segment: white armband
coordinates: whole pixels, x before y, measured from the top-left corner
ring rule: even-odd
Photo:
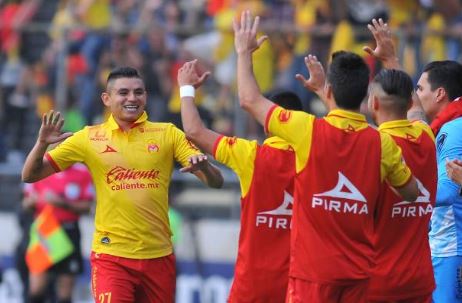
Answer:
[[[195,90],[194,86],[190,85],[182,85],[179,90],[180,94],[180,98],[186,97],[190,97],[194,98],[195,96]]]

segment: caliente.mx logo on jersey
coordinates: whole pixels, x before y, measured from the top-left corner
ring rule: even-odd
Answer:
[[[416,179],[419,191],[419,196],[415,202],[402,201],[394,204],[392,209],[391,216],[393,218],[398,218],[421,217],[432,213],[433,208],[430,202],[430,194],[428,190],[423,185],[420,180]]]
[[[367,200],[359,190],[353,184],[348,178],[340,172],[338,172],[338,181],[336,185],[333,189],[322,193],[314,194],[312,198],[312,208],[323,208],[325,211],[341,213],[364,214],[368,214]]]
[[[282,202],[280,206],[275,209],[267,211],[264,211],[257,213],[256,220],[256,225],[257,227],[261,226],[265,226],[269,228],[280,229],[289,229],[291,226],[291,221],[293,201],[293,196],[286,191],[284,191],[284,197]]]

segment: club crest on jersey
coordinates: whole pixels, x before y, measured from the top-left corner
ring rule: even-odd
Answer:
[[[279,121],[282,123],[286,123],[291,119],[292,113],[291,111],[284,109],[285,110],[281,110],[278,116]]]
[[[160,148],[158,144],[156,142],[150,141],[152,142],[148,142],[147,149],[148,152],[151,153],[158,152]]]
[[[237,141],[237,138],[235,137],[227,137],[226,142],[229,146],[233,146]]]
[[[445,142],[447,137],[447,133],[440,133],[442,134],[438,135],[437,140],[437,148],[438,152],[440,152]]]
[[[286,191],[284,191],[284,197],[282,202],[280,206],[275,209],[267,211],[258,212],[256,218],[256,227],[262,226],[274,229],[291,229],[291,221],[293,201],[293,196]]]
[[[416,179],[419,191],[419,195],[415,202],[402,201],[394,204],[392,209],[391,216],[393,218],[399,218],[422,217],[432,213],[433,209],[430,199],[430,193],[423,185],[420,180]]]
[[[326,211],[340,213],[348,213],[361,215],[363,214],[367,215],[368,213],[367,200],[348,178],[340,172],[338,172],[338,182],[334,188],[325,192],[313,195],[311,204],[312,208],[321,208]]]

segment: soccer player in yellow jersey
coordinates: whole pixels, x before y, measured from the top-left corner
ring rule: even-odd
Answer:
[[[147,98],[144,82],[136,70],[128,67],[114,69],[108,76],[106,88],[101,97],[104,104],[111,111],[111,115],[105,123],[93,126],[88,126],[74,134],[60,132],[64,122],[59,113],[53,112],[44,115],[36,144],[27,157],[22,174],[23,182],[35,182],[58,171],[64,170],[76,162],[82,162],[89,168],[95,185],[97,198],[94,233],[91,258],[92,270],[92,290],[95,301],[99,303],[113,302],[173,302],[175,287],[175,268],[168,217],[168,189],[175,161],[183,165],[182,172],[192,172],[208,186],[218,188],[222,186],[223,180],[220,171],[209,163],[204,155],[186,139],[184,133],[170,123],[154,123],[147,120],[147,115],[144,110]],[[47,153],[48,145],[65,140],[54,149]]]

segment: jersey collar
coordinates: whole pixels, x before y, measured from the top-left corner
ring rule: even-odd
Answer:
[[[107,121],[107,125],[108,125],[111,131],[114,130],[118,129],[120,128],[113,116],[112,114],[111,114]],[[146,112],[144,111],[140,117],[133,123],[132,128],[133,128],[146,121],[148,117]]]
[[[333,109],[335,110],[332,110],[328,113],[327,117],[338,117],[345,118],[358,121],[358,122],[362,122],[367,123],[367,121],[364,115],[362,114],[346,110],[340,109]]]
[[[401,120],[394,120],[385,122],[381,124],[378,128],[379,131],[387,129],[400,128],[408,127],[411,126],[411,122],[408,120],[405,119]]]

